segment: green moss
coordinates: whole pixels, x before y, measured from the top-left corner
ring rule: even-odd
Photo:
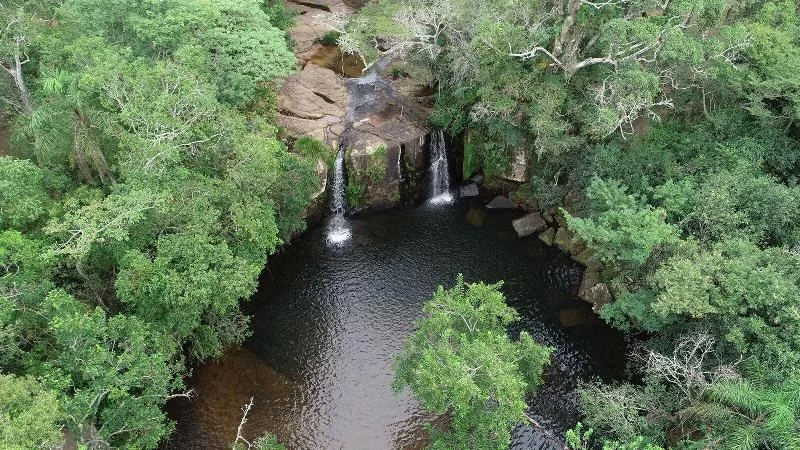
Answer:
[[[372,184],[380,184],[385,180],[387,173],[387,167],[386,158],[388,151],[385,146],[379,146],[370,157],[368,165],[364,169],[364,174],[366,177],[368,182]]]

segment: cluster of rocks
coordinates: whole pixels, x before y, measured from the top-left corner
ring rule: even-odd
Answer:
[[[524,238],[535,235],[546,245],[560,249],[585,268],[578,292],[579,297],[590,304],[595,313],[599,313],[600,309],[613,300],[611,292],[607,284],[603,283],[602,271],[603,267],[597,258],[595,250],[587,246],[586,242],[569,229],[567,220],[559,209],[551,208],[546,210],[532,211],[513,221],[512,225],[519,238]],[[528,205],[521,205],[511,198],[503,195],[496,196],[482,209],[470,209],[465,220],[479,227],[485,218],[487,210],[528,208]],[[460,196],[465,197],[476,197],[480,196],[479,187],[483,179],[482,175],[476,175],[460,188]],[[578,320],[570,315],[571,319],[566,316],[562,322],[572,323]]]
[[[607,285],[602,282],[601,272],[602,267],[594,249],[588,247],[585,241],[568,228],[567,221],[561,211],[551,207],[551,210],[531,212],[520,218],[513,221],[512,224],[519,237],[525,237],[538,233],[538,238],[548,246],[553,246],[570,255],[572,259],[585,267],[581,285],[578,293],[579,297],[591,304],[595,312],[599,312],[602,307],[612,301],[612,297]]]

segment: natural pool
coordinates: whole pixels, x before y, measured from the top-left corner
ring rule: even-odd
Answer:
[[[505,281],[503,292],[523,318],[514,332],[524,328],[542,343],[556,348],[554,359],[546,373],[546,383],[530,402],[529,413],[558,438],[579,419],[576,388],[578,380],[598,376],[607,379],[621,374],[625,363],[624,339],[593,316],[588,306],[573,296],[583,270],[562,253],[541,243],[535,236],[518,240],[510,221],[522,213],[511,211],[488,212],[464,199],[453,204],[431,205],[349,220],[352,238],[337,245],[326,244],[324,225],[306,232],[272,260],[262,276],[260,290],[245,308],[253,317],[253,334],[242,349],[229,351],[221,360],[196,368],[190,383],[198,395],[190,402],[180,400],[169,405],[179,427],[167,448],[224,449],[234,440],[244,404],[254,397],[254,405],[244,428],[247,438],[269,430],[291,449],[418,449],[427,445],[423,424],[432,419],[408,393],[391,393],[392,361],[420,315],[422,305],[440,284],[451,285],[460,271],[467,281]],[[513,449],[555,449],[564,445],[539,430],[525,426],[515,430]]]

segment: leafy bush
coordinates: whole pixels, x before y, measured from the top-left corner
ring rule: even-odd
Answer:
[[[569,227],[588,243],[590,247],[596,250],[600,260],[607,263],[636,267],[640,266],[646,262],[654,248],[677,241],[677,229],[673,226],[665,223],[666,211],[643,204],[633,196],[626,193],[626,189],[614,180],[606,181],[595,177],[586,192],[593,217],[585,219],[577,218],[564,211]]]
[[[364,185],[358,183],[350,182],[347,187],[347,194],[348,204],[350,208],[355,208],[361,205],[363,202],[366,189]]]
[[[309,136],[302,136],[293,144],[294,152],[314,160],[318,159],[326,162],[329,166],[332,165],[336,155],[333,149],[323,142]]]
[[[327,32],[322,36],[318,40],[321,44],[329,46],[334,46],[338,44],[338,41],[342,33],[332,30]]]

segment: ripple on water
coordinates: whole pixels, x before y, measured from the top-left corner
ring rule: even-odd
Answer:
[[[250,438],[266,431],[274,433],[292,449],[419,449],[427,444],[423,424],[438,419],[424,412],[408,393],[391,394],[392,360],[421,315],[422,304],[440,284],[451,285],[459,272],[469,281],[504,282],[503,292],[522,317],[511,332],[528,331],[541,342],[555,348],[554,359],[546,372],[545,382],[537,396],[530,400],[529,414],[543,424],[553,436],[559,437],[580,418],[576,390],[578,380],[594,376],[613,377],[621,372],[624,362],[624,343],[618,334],[591,321],[564,329],[559,322],[560,312],[571,310],[572,317],[591,310],[573,296],[580,278],[580,268],[563,254],[540,243],[534,236],[524,240],[514,239],[510,221],[520,213],[507,211],[489,212],[477,227],[467,222],[467,202],[460,200],[450,206],[422,207],[347,221],[350,242],[346,245],[330,245],[327,226],[311,230],[296,240],[283,254],[274,257],[251,304],[254,332],[245,349],[228,352],[220,361],[198,368],[191,382],[200,395],[190,405],[172,406],[179,421],[178,432],[168,448],[207,449],[225,448],[235,436],[243,404],[253,395],[256,402],[245,430]],[[513,448],[563,448],[563,444],[532,427],[520,426],[515,430]]]

